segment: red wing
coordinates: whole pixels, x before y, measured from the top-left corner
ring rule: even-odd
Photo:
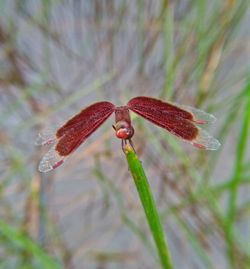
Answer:
[[[130,100],[127,105],[131,110],[155,124],[167,130],[173,134],[181,138],[197,147],[202,148],[209,150],[216,150],[220,145],[219,141],[214,138],[205,131],[198,127],[193,123],[202,124],[214,121],[215,118],[211,115],[200,110],[190,108],[187,110],[181,107],[152,98],[148,97],[137,97]]]
[[[115,107],[112,103],[108,102],[100,102],[92,105],[84,109],[78,114],[72,118],[65,124],[57,130],[56,135],[53,137],[50,133],[45,135],[44,133],[40,134],[38,139],[37,144],[45,145],[50,144],[55,142],[55,144],[45,155],[41,161],[39,165],[39,171],[43,172],[47,172],[57,167],[63,163],[65,158],[71,154],[75,150],[111,115],[114,111]]]

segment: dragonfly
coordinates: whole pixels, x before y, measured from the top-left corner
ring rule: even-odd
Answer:
[[[140,96],[131,99],[125,106],[116,106],[112,103],[107,101],[103,101],[92,104],[82,110],[70,119],[55,132],[45,131],[40,133],[36,141],[36,145],[53,145],[50,149],[44,156],[41,161],[38,168],[39,172],[48,172],[62,165],[69,156],[95,131],[115,112],[115,124],[113,126],[117,138],[121,139],[122,149],[128,143],[135,149],[131,140],[135,132],[131,122],[130,111],[134,112],[145,119],[162,128],[179,138],[189,143],[198,148],[208,150],[216,150],[220,147],[220,142],[199,126],[214,122],[217,119],[212,115],[195,108],[162,101],[151,97]]]

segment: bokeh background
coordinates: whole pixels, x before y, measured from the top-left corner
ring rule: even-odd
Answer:
[[[160,267],[153,241],[119,141],[115,136],[111,126],[114,121],[113,115],[58,169],[46,174],[39,173],[37,169],[39,161],[49,148],[35,147],[34,142],[38,133],[45,128],[55,129],[85,106],[98,101],[107,100],[119,105],[125,104],[132,97],[145,95],[196,107],[215,115],[218,122],[208,127],[209,131],[221,141],[222,146],[217,152],[199,150],[179,140],[163,130],[132,114],[133,122],[136,132],[133,140],[151,185],[168,239],[175,269],[205,269],[250,268],[250,153],[249,136],[250,114],[250,19],[249,0],[175,0],[139,0],[135,1],[115,0],[53,0],[0,0],[0,269],[25,268],[107,269],[118,268],[151,269]]]

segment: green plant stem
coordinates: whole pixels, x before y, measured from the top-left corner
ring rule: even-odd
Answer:
[[[146,217],[152,234],[155,242],[162,266],[162,268],[167,269],[171,269],[173,268],[171,259],[170,254],[169,248],[166,241],[164,232],[157,209],[156,204],[153,197],[150,186],[147,179],[140,161],[136,154],[130,146],[126,144],[125,148],[125,152],[129,167],[135,183],[141,202],[143,206]]]

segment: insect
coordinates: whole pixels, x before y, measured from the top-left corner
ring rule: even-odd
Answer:
[[[46,132],[40,133],[36,142],[37,145],[46,145],[53,144],[52,148],[44,156],[39,165],[39,171],[43,172],[47,172],[60,166],[65,160],[73,152],[99,127],[108,119],[113,112],[115,113],[115,125],[113,125],[116,135],[121,141],[122,147],[128,143],[134,148],[131,138],[134,136],[134,129],[131,123],[130,110],[134,112],[158,126],[168,131],[174,135],[190,143],[195,147],[208,150],[217,150],[220,145],[219,141],[213,137],[204,130],[196,126],[214,122],[216,117],[201,110],[190,107],[180,106],[149,97],[140,96],[132,99],[128,102],[126,106],[121,106],[117,107],[113,104],[106,101],[95,103],[85,108],[69,120],[54,133],[50,132]]]

